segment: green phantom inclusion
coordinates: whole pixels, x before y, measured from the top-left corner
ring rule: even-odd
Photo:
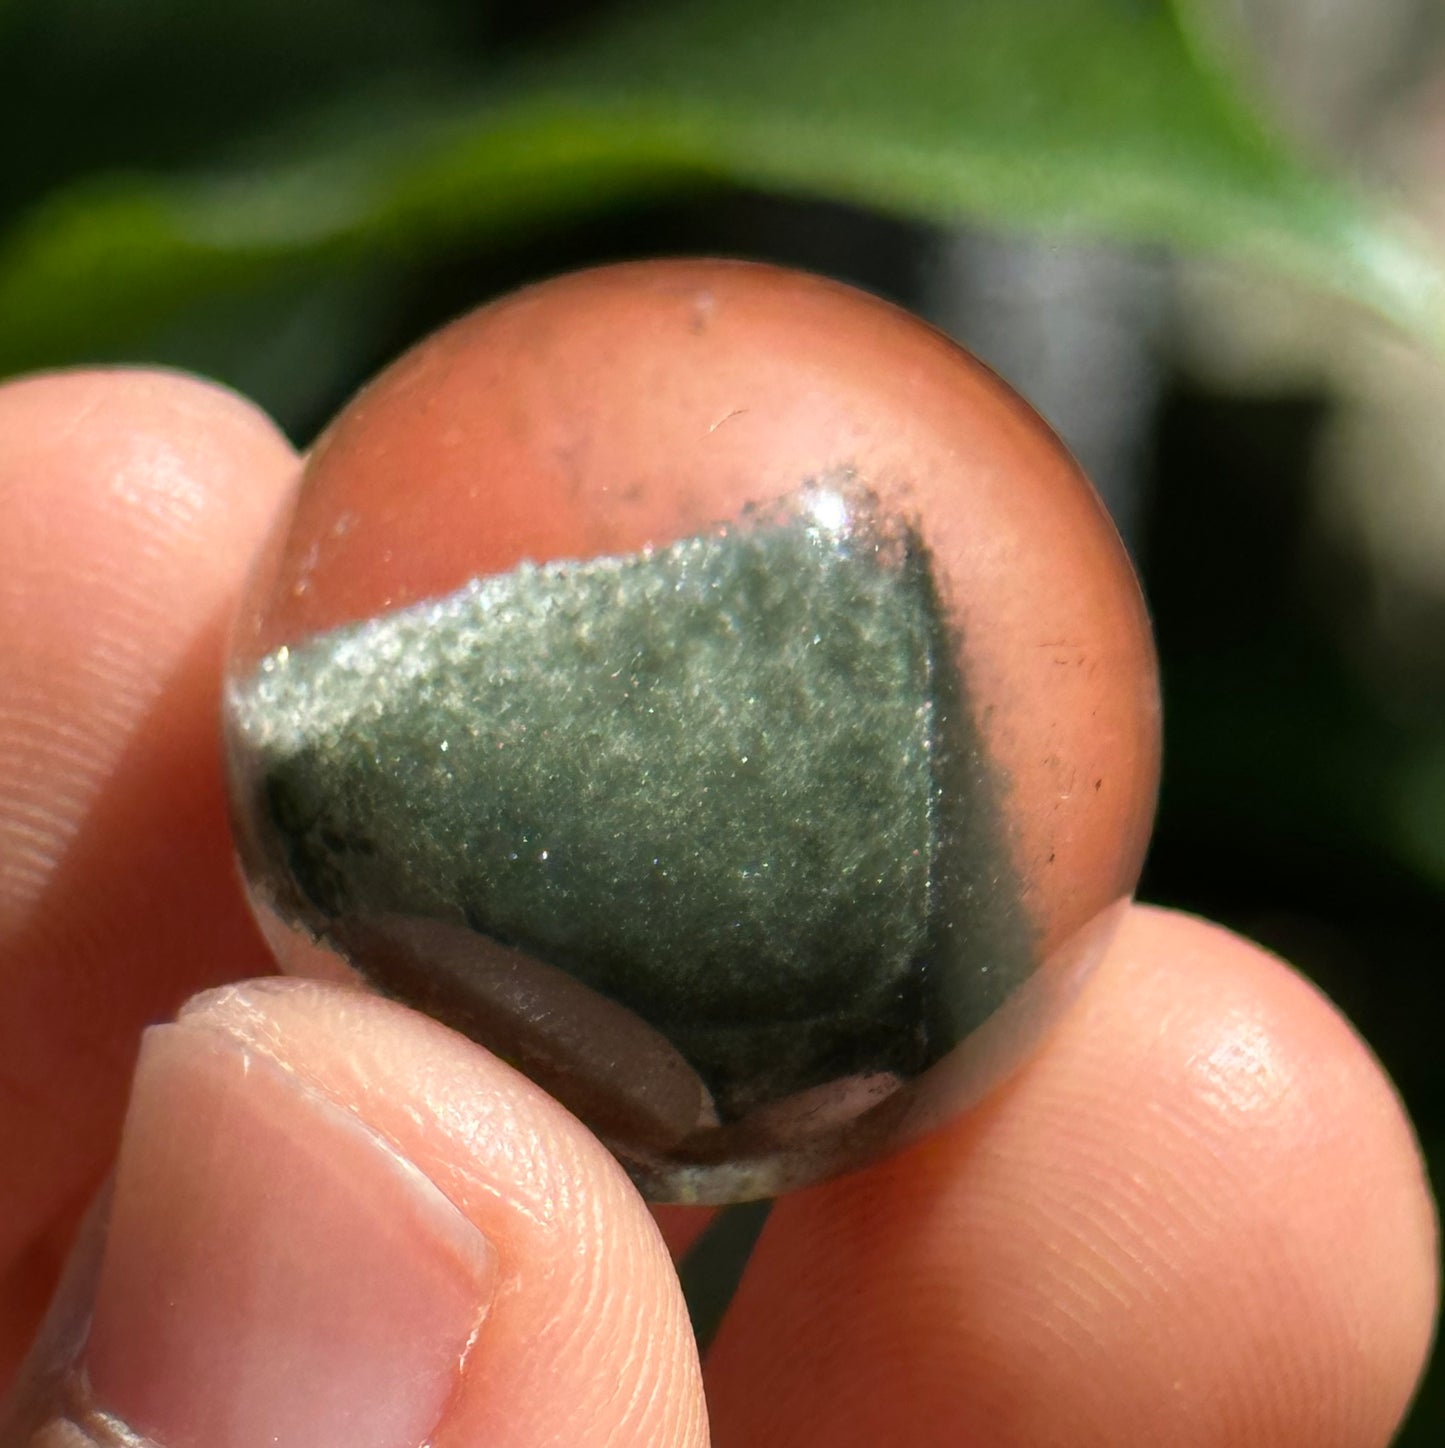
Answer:
[[[439,600],[334,631],[269,656],[233,697],[233,722],[261,826],[281,909],[323,937],[355,942],[371,920],[412,918],[465,927],[560,967],[669,1034],[726,1108],[859,1070],[912,1074],[963,1028],[956,1001],[920,1005],[930,972],[958,950],[956,910],[997,883],[999,847],[970,722],[966,724],[927,560],[913,535],[830,493],[803,492],[789,510],[634,555],[515,568]],[[978,880],[951,879],[940,867],[940,834],[952,808],[940,795],[962,783],[990,847]],[[1010,931],[984,931],[989,950]]]

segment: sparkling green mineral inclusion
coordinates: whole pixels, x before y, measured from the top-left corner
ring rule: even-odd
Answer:
[[[998,887],[1000,849],[988,784],[963,710],[930,570],[915,538],[834,492],[805,492],[788,510],[634,555],[532,566],[476,581],[448,597],[327,633],[269,656],[232,697],[232,721],[277,876],[289,877],[290,913],[317,934],[355,935],[367,919],[410,917],[467,927],[564,969],[669,1034],[717,1094],[777,1094],[852,1071],[920,1069],[981,1011],[933,976],[958,970],[960,913]],[[974,974],[1011,965],[1017,931],[986,929]],[[943,864],[941,852],[964,845],[953,818],[975,833],[973,878]]]

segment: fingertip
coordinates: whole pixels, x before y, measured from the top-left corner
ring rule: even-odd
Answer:
[[[122,942],[142,933],[141,914],[161,887],[190,883],[189,859],[206,861],[203,895],[214,896],[218,879],[231,888],[219,783],[217,706],[222,638],[234,593],[299,466],[294,451],[262,412],[224,388],[183,374],[131,369],[55,372],[0,385],[0,671],[0,939],[7,956],[0,983],[14,1007],[3,1018],[18,1025],[34,1008],[21,1000],[48,980],[63,981],[68,1013],[87,1012],[73,976],[94,971],[102,930]],[[102,857],[111,846],[135,871],[90,869],[83,839]],[[154,968],[170,973],[162,929]],[[50,969],[35,977],[28,962],[43,950]],[[152,973],[144,969],[126,981],[142,993]],[[57,1023],[31,1021],[21,1030],[49,1032]],[[110,778],[124,760],[128,780],[116,787]],[[178,858],[154,859],[168,845]]]
[[[0,407],[21,409],[24,416],[48,415],[63,423],[67,416],[74,422],[85,413],[117,408],[124,417],[189,416],[207,430],[229,415],[239,431],[268,438],[282,450],[290,450],[286,440],[270,417],[249,398],[220,382],[180,369],[139,365],[112,365],[59,368],[0,379]]]
[[[137,369],[57,371],[0,384],[0,564],[7,587],[0,595],[0,657],[7,707],[0,711],[0,828],[26,826],[0,875],[0,923],[14,906],[15,858],[29,859],[54,821],[25,814],[27,780],[63,799],[113,756],[140,709],[152,701],[196,639],[231,597],[300,461],[272,422],[257,408],[223,387],[187,375]]]
[[[0,383],[0,498],[7,524],[0,551],[16,584],[9,596],[28,605],[28,618],[48,635],[83,619],[86,606],[118,603],[130,621],[147,629],[147,643],[164,648],[167,630],[142,607],[147,598],[170,607],[172,628],[195,617],[218,588],[233,589],[300,463],[289,443],[263,411],[227,388],[188,374],[135,368],[58,371]],[[41,598],[48,606],[42,613],[32,607]]]
[[[132,1094],[92,1303],[69,1306],[84,1336],[56,1330],[70,1357],[25,1391],[25,1429],[37,1443],[96,1430],[106,1443],[129,1434],[181,1448],[264,1442],[284,1448],[330,1443],[389,1448],[486,1442],[514,1448],[625,1443],[642,1448],[705,1448],[707,1433],[695,1346],[676,1277],[653,1220],[612,1157],[562,1108],[498,1059],[432,1021],[366,992],[312,981],[272,979],[216,989],[191,1002],[175,1024],[148,1032]]]
[[[222,475],[233,474],[248,479],[237,498],[216,498],[218,506],[244,505],[253,500],[264,510],[265,475],[295,467],[296,452],[268,415],[246,397],[219,383],[181,371],[139,367],[72,368],[0,380],[0,418],[4,423],[0,453],[6,463],[5,482],[14,486],[26,481],[21,462],[49,465],[55,481],[70,489],[102,484],[140,437],[161,437],[179,452],[214,466]],[[70,464],[77,452],[108,456],[110,464],[100,477],[88,476]],[[7,503],[24,504],[25,498],[7,496]]]
[[[708,1439],[696,1348],[677,1279],[658,1227],[615,1160],[577,1120],[531,1082],[489,1053],[435,1022],[369,993],[319,982],[273,979],[220,989],[194,1003],[181,1018],[184,1029],[220,1033],[272,1061],[311,1091],[361,1121],[460,1210],[496,1252],[497,1283],[491,1308],[434,1439],[440,1444],[470,1442],[656,1445],[660,1448],[702,1448]]]
[[[1124,925],[1094,979],[1038,1057],[979,1111],[878,1168],[778,1205],[709,1365],[719,1441],[806,1445],[819,1433],[837,1445],[875,1441],[1011,1443],[1166,1442],[1183,1445],[1385,1444],[1401,1419],[1428,1349],[1436,1303],[1436,1224],[1414,1137],[1391,1084],[1349,1026],[1311,986],[1264,951],[1212,925],[1167,912],[1139,910]]]
[[[1134,911],[1113,953],[1115,1005],[1095,1003],[1100,1012],[1122,1011],[1141,1046],[1141,1079],[1151,1080],[1158,1122],[1154,1149],[1161,1163],[1199,1194],[1196,1234],[1206,1255],[1194,1283],[1200,1309],[1194,1325],[1233,1349],[1219,1358],[1240,1390],[1237,1408],[1258,1442],[1294,1442],[1307,1425],[1315,1442],[1386,1442],[1402,1418],[1427,1360],[1438,1308],[1438,1220],[1419,1143],[1393,1082],[1351,1024],[1313,984],[1263,948],[1215,924],[1176,912],[1142,908]]]
[[[204,983],[266,969],[266,958],[234,876],[220,773],[218,699],[223,639],[234,594],[299,467],[295,452],[262,412],[224,388],[189,376],[137,368],[54,372],[0,384],[0,1049],[5,1059],[5,1111],[0,1117],[0,1263],[7,1269],[99,1175],[111,1153],[139,1031]],[[1,1336],[29,1328],[30,1313],[13,1298],[0,1305]]]

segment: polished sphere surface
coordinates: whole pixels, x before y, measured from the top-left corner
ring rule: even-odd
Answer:
[[[255,569],[235,627],[225,706],[237,844],[263,925],[286,969],[359,980],[450,1023],[529,1074],[597,1132],[654,1199],[716,1203],[785,1191],[863,1163],[968,1108],[1027,1054],[1097,956],[1139,876],[1159,768],[1157,688],[1149,627],[1128,560],[1093,491],[1040,418],[981,364],[923,323],[872,297],[815,277],[742,262],[644,262],[569,275],[502,299],[425,340],[352,400],[311,452],[296,498]]]

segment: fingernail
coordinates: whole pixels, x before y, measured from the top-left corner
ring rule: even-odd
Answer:
[[[153,1031],[147,1038],[133,1089],[83,1370],[92,1437],[141,1437],[165,1448],[413,1448],[434,1435],[486,1314],[497,1275],[494,1253],[485,1238],[429,1180],[356,1117],[259,1052],[217,1028],[185,1023]]]

